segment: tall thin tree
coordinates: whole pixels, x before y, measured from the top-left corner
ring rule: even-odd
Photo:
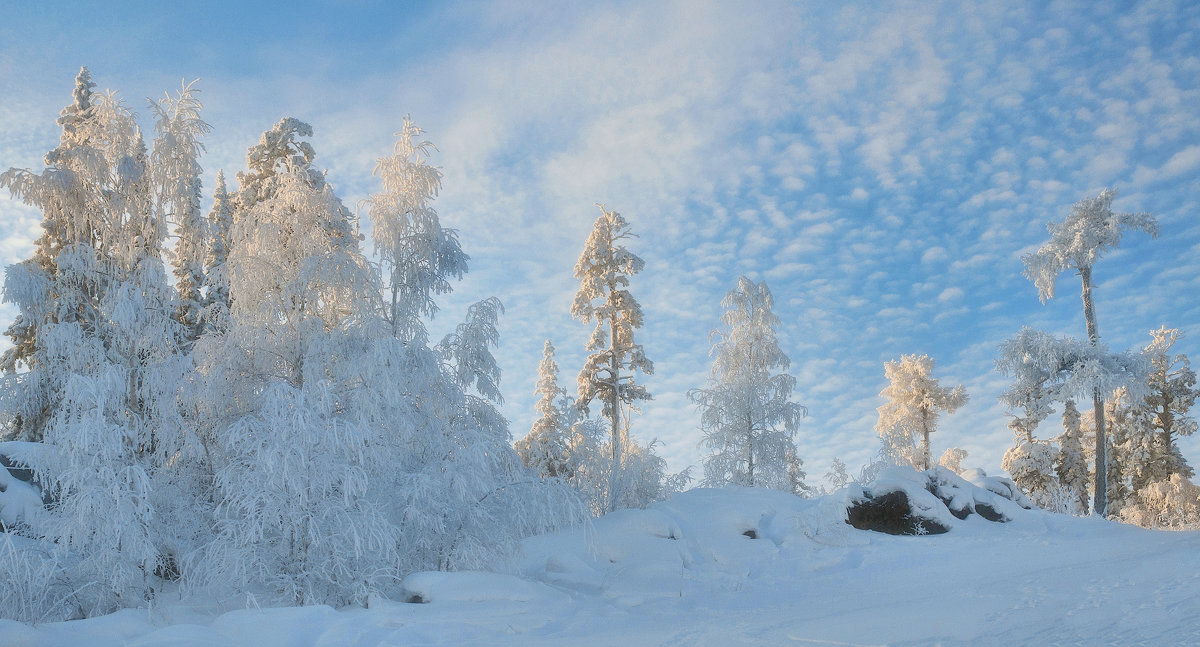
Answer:
[[[1055,285],[1058,275],[1065,270],[1074,270],[1081,278],[1083,310],[1089,345],[1099,346],[1100,338],[1093,300],[1093,268],[1096,261],[1111,249],[1117,247],[1125,230],[1141,230],[1156,238],[1160,229],[1156,220],[1150,213],[1113,213],[1111,206],[1118,193],[1115,189],[1106,188],[1097,197],[1084,199],[1076,203],[1063,221],[1047,223],[1050,239],[1035,252],[1024,256],[1025,276],[1034,282],[1043,303],[1055,296]],[[1096,432],[1095,447],[1095,480],[1093,513],[1102,517],[1107,513],[1106,466],[1106,448],[1103,391],[1096,385],[1092,390]]]
[[[653,374],[653,363],[645,356],[642,346],[635,341],[634,331],[644,323],[641,307],[628,290],[631,276],[643,270],[646,262],[625,247],[625,241],[635,237],[626,221],[620,214],[598,205],[601,210],[573,273],[582,282],[571,307],[571,315],[585,323],[596,322],[586,347],[591,352],[578,376],[578,404],[585,412],[592,400],[599,399],[603,402],[602,414],[610,423],[613,484],[619,483],[625,438],[628,431],[628,412],[623,416],[623,406],[634,411],[636,402],[652,399],[645,387],[635,382],[636,373]],[[610,507],[621,495],[613,490],[609,495]]]

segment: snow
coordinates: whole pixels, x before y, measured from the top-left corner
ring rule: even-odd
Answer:
[[[0,620],[0,646],[13,647],[64,645],[130,645],[296,647],[332,645],[669,645],[822,644],[888,645],[931,644],[1011,645],[1028,644],[1195,644],[1200,638],[1200,533],[1152,531],[1113,522],[1008,507],[1009,524],[946,515],[950,533],[932,536],[895,536],[856,530],[845,524],[845,505],[860,487],[854,485],[828,496],[804,500],[776,491],[732,488],[692,490],[644,510],[621,510],[574,529],[527,539],[522,556],[505,573],[421,572],[405,578],[403,589],[427,602],[420,604],[372,597],[366,608],[318,606],[220,611],[214,602],[160,599],[152,609],[128,609],[99,618],[35,626]],[[921,476],[891,470],[871,490],[924,491]],[[945,480],[976,497],[980,490]]]

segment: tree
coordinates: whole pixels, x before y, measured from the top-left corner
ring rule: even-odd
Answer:
[[[878,409],[879,417],[876,428],[894,464],[910,463],[916,469],[923,470],[931,468],[930,434],[935,431],[937,418],[940,412],[952,413],[966,403],[968,397],[961,384],[951,389],[942,387],[931,376],[935,361],[927,355],[903,355],[900,360],[885,362],[885,374],[890,384],[879,393],[888,401]],[[914,447],[919,437],[920,441],[919,451]]]
[[[56,500],[35,530],[69,565],[64,574],[77,594],[78,612],[86,615],[108,611],[131,599],[145,599],[151,592],[153,575],[164,567],[181,530],[167,522],[188,501],[170,495],[192,459],[176,396],[188,365],[177,344],[183,334],[173,316],[178,305],[161,260],[166,225],[155,207],[152,167],[134,115],[111,93],[96,96],[86,67],[77,78],[73,103],[62,112],[63,135],[59,147],[46,155],[47,167],[41,173],[12,169],[0,179],[16,196],[43,209],[43,231],[34,258],[10,271],[4,292],[21,307],[23,320],[36,331],[26,355],[12,358],[28,366],[28,373],[6,376],[5,406],[17,421],[20,437],[42,441],[43,450],[29,465]],[[156,142],[155,157],[165,153],[166,143]]]
[[[835,456],[828,471],[823,478],[830,484],[832,490],[837,490],[846,486],[852,480],[847,471],[846,464]]]
[[[1056,508],[1061,498],[1051,483],[1055,477],[1051,465],[1043,458],[1052,450],[1050,445],[1035,438],[1032,433],[1053,409],[1054,403],[1092,395],[1097,386],[1107,392],[1121,387],[1140,388],[1147,365],[1144,356],[1127,352],[1111,353],[1102,343],[1093,344],[1065,337],[1056,337],[1024,326],[1015,338],[1005,341],[1000,347],[996,365],[998,371],[1014,378],[1014,383],[1001,394],[1000,401],[1011,409],[1023,409],[1025,416],[1016,416],[1010,425],[1015,435],[1011,461],[1021,475],[1013,473],[1014,480],[1036,498],[1035,492],[1046,492]],[[1044,501],[1038,505],[1052,505]]]
[[[1177,445],[1177,438],[1192,435],[1197,430],[1197,422],[1188,412],[1200,394],[1196,386],[1196,376],[1186,355],[1172,353],[1173,346],[1183,336],[1179,330],[1162,327],[1150,333],[1153,341],[1144,348],[1152,367],[1148,381],[1148,391],[1143,401],[1154,432],[1149,459],[1151,464],[1146,467],[1148,481],[1165,481],[1174,473],[1190,479],[1195,472],[1187,463]]]
[[[383,191],[372,196],[369,212],[373,227],[372,233],[385,275],[385,287],[391,299],[384,312],[395,338],[424,342],[426,334],[423,318],[433,316],[438,310],[433,296],[450,292],[450,279],[460,279],[467,270],[468,256],[462,251],[455,230],[442,227],[437,213],[429,203],[440,192],[441,172],[425,162],[433,144],[418,139],[423,132],[406,116],[391,157],[378,160],[375,173],[383,182]]]
[[[796,489],[788,471],[802,473],[797,462],[794,437],[799,421],[808,412],[803,406],[790,401],[796,379],[785,372],[790,362],[779,346],[775,331],[780,319],[773,313],[773,297],[765,282],[756,283],[742,276],[721,303],[726,310],[721,319],[726,329],[712,331],[717,340],[712,349],[714,359],[707,389],[692,389],[687,395],[701,410],[702,443],[713,451],[704,459],[705,484],[711,486],[730,484],[749,487],[757,486],[792,491]]]
[[[558,477],[570,480],[573,475],[569,430],[566,413],[557,404],[566,393],[558,383],[558,367],[555,361],[555,347],[546,339],[543,350],[543,356],[538,368],[538,375],[535,392],[538,397],[535,409],[538,415],[527,435],[516,443],[515,447],[524,464],[545,477]]]
[[[176,97],[167,96],[151,105],[157,115],[155,149],[150,161],[156,187],[156,210],[163,222],[175,222],[177,237],[173,258],[174,272],[179,299],[179,311],[175,314],[185,331],[185,349],[190,349],[202,330],[203,289],[205,282],[204,262],[210,246],[207,223],[200,212],[201,170],[198,159],[204,148],[199,139],[212,128],[200,118],[201,103],[196,96],[197,91],[194,81],[183,86]]]
[[[1058,274],[1067,269],[1077,272],[1081,278],[1084,315],[1089,345],[1098,346],[1100,339],[1092,294],[1092,273],[1095,262],[1109,250],[1118,246],[1124,231],[1128,229],[1141,230],[1156,238],[1159,230],[1157,222],[1149,213],[1113,213],[1111,206],[1117,194],[1115,189],[1106,188],[1097,197],[1078,201],[1063,221],[1048,223],[1047,228],[1051,238],[1035,252],[1024,256],[1025,276],[1034,282],[1043,303],[1055,296],[1055,285]],[[1100,385],[1095,385],[1092,390],[1096,434],[1095,461],[1094,513],[1104,517],[1107,512],[1107,497],[1105,479],[1101,476],[1106,474],[1104,405]]]
[[[1059,454],[1056,463],[1056,473],[1060,486],[1068,493],[1073,503],[1072,514],[1083,515],[1087,513],[1089,505],[1089,470],[1083,447],[1083,432],[1081,422],[1082,418],[1072,398],[1065,401],[1062,421],[1064,429],[1058,440]]]
[[[962,462],[967,456],[967,452],[960,448],[950,448],[945,450],[939,459],[938,464],[956,473],[960,473],[963,471]]]
[[[226,326],[231,303],[226,265],[232,245],[233,209],[232,199],[227,190],[223,171],[218,171],[213,207],[208,215],[209,245],[205,259],[205,268],[204,275],[206,292],[205,299],[209,309],[208,318]]]
[[[600,206],[601,214],[596,221],[574,270],[574,276],[582,282],[571,307],[571,315],[585,323],[595,321],[595,327],[586,347],[591,352],[579,374],[577,404],[586,413],[592,400],[599,399],[603,402],[601,415],[609,420],[613,485],[618,484],[628,434],[629,412],[635,410],[635,402],[652,399],[645,387],[635,382],[636,373],[653,374],[653,363],[645,356],[642,346],[634,341],[634,331],[644,323],[641,307],[628,290],[630,277],[644,269],[644,261],[625,247],[624,241],[634,236],[623,217]],[[608,492],[613,499],[608,508],[610,512],[621,493],[616,486]]]

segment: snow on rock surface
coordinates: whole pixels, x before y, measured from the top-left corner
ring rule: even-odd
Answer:
[[[989,500],[1012,521],[993,524],[975,513],[958,520],[925,486],[927,476],[891,474],[871,488],[893,487],[941,507],[953,530],[933,537],[895,536],[856,530],[846,523],[846,506],[857,491],[855,485],[817,499],[799,499],[781,492],[736,488],[692,490],[644,510],[623,510],[578,528],[525,540],[524,554],[508,573],[414,573],[403,587],[426,598],[427,605],[373,597],[366,608],[335,609],[322,606],[220,612],[212,601],[159,599],[151,610],[126,610],[94,619],[35,626],[0,620],[0,644],[5,647],[157,645],[277,647],[408,645],[749,645],[828,644],[887,645],[1200,644],[1200,533],[1153,531],[1097,519],[1057,515]],[[976,492],[946,477],[951,505],[981,505]]]

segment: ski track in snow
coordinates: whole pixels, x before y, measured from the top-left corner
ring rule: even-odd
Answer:
[[[852,529],[837,518],[838,494],[808,501],[764,490],[695,490],[647,510],[621,511],[576,530],[527,540],[524,555],[509,573],[420,573],[406,579],[406,589],[430,601],[424,605],[377,598],[367,608],[333,609],[325,606],[214,611],[215,603],[161,603],[153,609],[128,609],[101,618],[36,626],[0,620],[0,644],[4,647],[94,646],[251,647],[324,647],[394,645],[587,645],[625,647],[641,645],[1200,645],[1200,533],[1152,531],[1105,521],[1030,511],[1003,525],[971,516],[943,536],[897,537]],[[754,528],[756,540],[742,534]]]

